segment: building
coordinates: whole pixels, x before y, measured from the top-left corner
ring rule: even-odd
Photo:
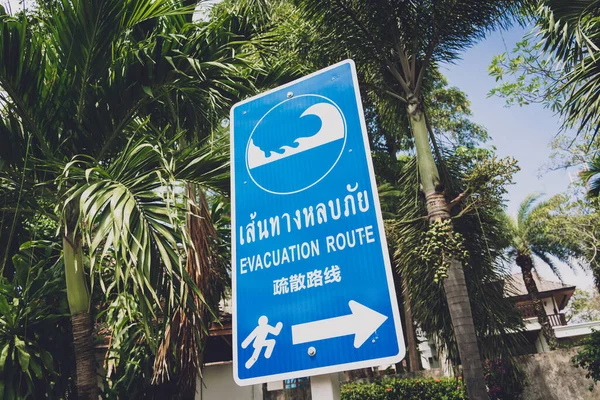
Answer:
[[[539,297],[542,302],[547,316],[559,342],[565,344],[574,343],[592,332],[592,328],[600,330],[600,321],[596,321],[581,323],[571,323],[566,320],[564,311],[575,291],[577,286],[546,280],[534,274],[534,278],[539,292]],[[505,285],[505,295],[514,299],[525,323],[525,335],[530,345],[522,351],[529,354],[550,351],[546,341],[541,332],[541,327],[537,319],[532,301],[529,298],[522,274],[512,274],[511,282]]]
[[[534,275],[535,280],[544,309],[557,338],[560,344],[576,344],[583,338],[591,333],[592,329],[600,330],[600,321],[577,323],[567,321],[565,310],[576,290],[576,286],[543,279]],[[527,341],[520,350],[521,355],[529,354],[542,353],[550,351],[549,347],[542,333],[533,304],[529,297],[522,274],[512,274],[510,281],[503,282],[505,296],[515,300],[517,308],[522,315],[525,327],[523,335]],[[454,373],[448,364],[446,354],[435,346],[435,338],[432,338],[417,328],[417,335],[419,343],[418,348],[421,358],[421,365],[426,370],[441,369],[443,375],[450,376]]]

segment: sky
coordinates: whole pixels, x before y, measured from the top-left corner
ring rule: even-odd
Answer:
[[[440,70],[447,76],[450,86],[455,86],[466,93],[470,101],[473,114],[472,120],[486,127],[492,139],[489,144],[495,146],[499,156],[511,156],[517,159],[521,169],[514,177],[515,184],[508,187],[507,204],[507,212],[511,215],[515,215],[519,204],[529,193],[538,192],[548,197],[567,190],[570,183],[569,172],[564,170],[548,172],[545,167],[551,152],[550,143],[559,130],[560,126],[558,117],[541,106],[534,104],[523,107],[514,106],[506,109],[503,99],[496,97],[488,97],[488,93],[496,84],[495,79],[488,75],[487,68],[494,56],[512,48],[526,34],[526,29],[515,27],[507,31],[492,33],[484,40],[464,52],[461,59],[455,63],[442,65]],[[593,286],[591,274],[582,271],[574,272],[564,264],[559,265],[564,282],[588,289]],[[537,261],[537,270],[544,279],[557,280],[549,268]],[[0,4],[11,6],[14,13],[21,6],[21,0],[0,0]],[[514,265],[513,272],[518,272],[518,268]],[[25,0],[26,5],[33,2]],[[212,0],[205,5],[216,2]]]
[[[507,32],[495,32],[486,39],[464,53],[462,59],[452,65],[442,64],[441,71],[447,76],[450,86],[456,86],[467,94],[472,106],[473,120],[487,128],[492,139],[489,144],[496,146],[499,156],[512,156],[518,160],[521,171],[514,176],[516,184],[509,187],[508,200],[508,214],[515,214],[522,199],[529,193],[538,192],[550,196],[566,190],[570,182],[568,171],[562,170],[549,172],[545,167],[551,152],[550,143],[560,128],[559,119],[554,113],[537,104],[533,104],[522,107],[514,106],[506,109],[504,99],[497,97],[488,97],[488,93],[496,84],[495,79],[489,76],[487,68],[494,56],[514,47],[515,43],[520,40],[527,31],[519,26]]]
[[[533,104],[522,107],[514,106],[506,109],[504,100],[498,97],[488,97],[488,93],[496,84],[495,79],[488,75],[487,68],[494,56],[513,48],[516,42],[522,39],[527,30],[520,27],[514,27],[508,31],[492,33],[484,40],[464,52],[462,59],[451,65],[446,64],[441,66],[441,71],[447,76],[450,86],[455,86],[466,93],[471,103],[473,121],[486,127],[492,139],[489,144],[497,147],[497,154],[502,157],[509,156],[516,158],[521,169],[514,177],[515,184],[508,187],[507,203],[509,215],[515,215],[521,201],[531,192],[538,192],[547,197],[566,191],[570,183],[569,170],[547,171],[546,166],[551,152],[550,143],[560,128],[559,119],[552,111],[545,109],[540,105]],[[587,289],[592,287],[592,275],[581,271],[574,273],[566,264],[559,264],[563,281]],[[543,278],[556,281],[557,279],[549,268],[538,260],[536,267]],[[516,265],[512,272],[518,272]],[[575,171],[570,171],[573,176]]]
[[[7,10],[12,10],[13,13],[17,11],[21,8],[23,7],[23,5],[27,6],[32,1],[22,0],[0,0],[0,5],[6,6]]]

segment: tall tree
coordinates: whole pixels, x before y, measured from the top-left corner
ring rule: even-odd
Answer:
[[[529,297],[533,304],[543,334],[551,350],[557,349],[558,344],[557,339],[539,295],[539,290],[534,279],[534,271],[535,267],[534,256],[546,264],[560,278],[560,272],[557,265],[552,261],[552,257],[569,264],[581,256],[577,247],[570,246],[568,242],[548,232],[547,220],[552,219],[553,204],[559,197],[535,204],[540,196],[536,194],[530,194],[521,203],[516,218],[507,218],[507,226],[511,235],[511,247],[509,253],[521,270],[523,278]]]
[[[44,3],[36,19],[29,15],[9,16],[0,6],[0,139],[11,147],[2,146],[0,174],[3,182],[3,218],[13,227],[27,212],[38,211],[51,213],[53,204],[59,220],[69,306],[72,318],[78,393],[80,399],[96,399],[98,391],[92,335],[90,278],[94,276],[109,299],[113,293],[131,293],[138,303],[144,328],[154,350],[158,347],[156,329],[169,325],[174,311],[183,306],[192,319],[205,324],[205,315],[198,311],[198,291],[185,268],[185,250],[190,242],[185,224],[186,214],[178,187],[183,182],[190,182],[219,191],[227,187],[227,157],[223,153],[217,154],[214,143],[206,143],[206,122],[227,109],[247,87],[249,75],[246,65],[235,50],[244,44],[219,24],[189,23],[189,1],[153,0],[60,0]],[[195,138],[196,147],[183,148],[181,138]],[[11,229],[7,242],[17,240]],[[164,362],[156,368],[171,368]],[[10,257],[4,256],[2,269]]]
[[[407,281],[415,319],[423,331],[435,338],[439,347],[445,350],[453,364],[458,364],[460,359],[457,349],[452,323],[444,296],[442,283],[445,272],[437,260],[443,252],[452,252],[463,260],[477,337],[482,357],[488,359],[501,358],[509,362],[523,342],[519,334],[523,327],[521,318],[511,301],[505,298],[499,282],[507,280],[510,273],[502,265],[504,252],[509,241],[502,223],[502,199],[504,192],[505,178],[497,178],[476,188],[468,204],[459,211],[455,210],[453,222],[456,233],[452,240],[438,240],[428,228],[426,219],[421,216],[426,210],[424,204],[418,201],[419,185],[415,157],[405,156],[400,159],[401,167],[397,184],[399,193],[394,210],[395,215],[389,224],[392,235],[389,241],[394,250],[396,266]],[[466,150],[462,148],[454,154],[445,153],[448,169],[448,193],[462,193],[466,182],[476,182],[475,176],[480,175],[482,165],[488,165],[483,170],[489,171],[491,155],[481,149]],[[500,168],[509,171],[515,167],[507,163]]]
[[[600,245],[600,217],[598,197],[590,196],[579,198],[563,194],[554,196],[546,202],[547,206],[546,212],[535,215],[540,221],[544,234],[549,240],[560,243],[562,247],[570,249],[574,257],[582,267],[591,270],[597,290],[600,288],[600,257],[599,253]],[[584,180],[588,177],[583,173]],[[590,189],[594,187],[591,183]]]
[[[433,228],[447,224],[450,219],[450,202],[444,197],[444,187],[430,145],[423,102],[423,82],[432,65],[438,62],[455,60],[459,52],[470,45],[495,26],[509,20],[513,7],[519,2],[509,1],[452,1],[424,2],[352,1],[332,0],[328,1],[298,0],[297,2],[320,30],[332,55],[349,56],[355,59],[368,85],[383,98],[405,108],[411,128],[416,151],[421,184],[426,200],[428,218]],[[450,255],[448,276],[444,281],[445,292],[456,335],[468,389],[471,399],[486,399],[487,394],[467,290],[462,263]]]
[[[596,321],[600,319],[600,295],[597,290],[593,290],[576,289],[570,301],[565,313],[565,317],[568,322],[577,323]]]
[[[571,1],[559,0],[548,0],[540,2],[535,14],[536,24],[542,38],[544,51],[553,55],[559,62],[563,63],[566,73],[566,82],[558,89],[568,93],[562,110],[567,122],[573,125],[579,124],[579,129],[591,129],[597,133],[600,125],[600,95],[598,89],[600,81],[600,62],[598,58],[600,51],[600,1],[596,0]]]
[[[506,98],[508,104],[524,105],[534,102],[540,103],[559,113],[563,118],[564,127],[577,128],[580,134],[587,135],[587,144],[594,144],[600,121],[600,96],[597,91],[600,80],[600,2],[596,0],[569,1],[565,0],[542,0],[528,3],[524,13],[535,23],[534,29],[509,53],[496,56],[488,71],[502,83],[490,93]]]
[[[408,216],[423,212],[414,201],[418,192],[415,181],[406,177],[413,162],[407,163],[406,156],[397,157],[411,147],[405,138],[410,134],[402,110],[396,111],[402,118],[395,124],[386,107],[379,103],[376,97],[370,96],[365,99],[374,103],[367,105],[370,132],[375,169],[379,182],[387,182],[379,188],[385,215],[388,220],[389,245],[395,255],[395,266],[398,274],[397,289],[401,296],[404,309],[408,359],[410,369],[418,369],[418,353],[412,325],[414,321],[432,337],[438,338],[439,347],[449,349],[450,361],[458,362],[451,326],[439,315],[448,313],[445,303],[440,307],[423,309],[422,305],[427,304],[430,297],[442,295],[437,284],[425,285],[427,279],[433,280],[433,274],[426,277],[414,271],[421,271],[428,268],[415,250],[423,239],[422,235],[427,229],[422,220]],[[479,152],[489,155],[477,147],[488,138],[486,129],[470,121],[470,104],[465,94],[455,87],[449,87],[446,79],[434,70],[426,79],[426,106],[429,112],[429,133],[437,139],[439,147],[445,151],[463,154],[456,157],[444,157],[444,163],[451,162],[455,167],[451,171],[445,168],[446,179],[458,182],[465,177],[465,172],[473,167],[473,161],[467,154]],[[496,349],[506,349],[505,354],[494,353],[494,346],[488,346],[485,337],[491,332],[502,340],[510,336],[497,330],[496,320],[503,320],[503,325],[519,330],[509,307],[504,306],[493,309],[484,307],[474,312],[484,318],[475,321],[480,346],[486,358],[507,357],[513,347],[510,342],[494,343]],[[466,242],[471,258],[479,261],[468,263],[478,270],[477,279],[485,281],[502,278],[503,274],[496,259],[489,258],[490,249],[479,247],[474,243]],[[492,248],[502,247],[505,240],[500,236],[484,232],[494,232],[494,219],[478,218],[471,208],[461,219],[472,220],[466,223],[457,220],[460,232],[464,225],[468,230],[481,231]],[[487,303],[476,294],[481,293],[478,283],[472,280],[467,282],[474,285],[469,290],[471,301],[475,306]],[[501,203],[478,203],[475,209],[485,216],[493,212]],[[452,184],[445,190],[448,196],[458,195],[465,189]],[[494,297],[494,301],[502,303],[500,298]],[[482,188],[477,188],[480,199]],[[476,226],[485,222],[485,227]],[[407,318],[414,314],[417,318]],[[499,252],[494,251],[496,258]]]
[[[600,157],[597,156],[593,157],[587,165],[587,168],[580,174],[588,190],[587,194],[591,198],[598,198],[600,195]]]

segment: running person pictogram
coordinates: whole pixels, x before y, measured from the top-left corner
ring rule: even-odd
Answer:
[[[283,325],[282,322],[278,322],[275,327],[268,325],[268,318],[265,316],[261,316],[258,320],[258,325],[241,344],[242,348],[245,349],[253,342],[254,351],[250,359],[245,364],[246,369],[250,369],[258,359],[263,348],[266,348],[264,355],[264,357],[268,359],[270,358],[276,343],[275,339],[266,339],[269,334],[276,336],[280,333]]]

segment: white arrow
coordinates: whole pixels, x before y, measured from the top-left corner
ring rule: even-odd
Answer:
[[[360,348],[364,343],[388,318],[388,317],[373,310],[355,301],[352,300],[348,303],[352,313],[348,315],[321,320],[292,326],[292,340],[294,345],[304,343],[350,335],[354,335],[354,348]]]

